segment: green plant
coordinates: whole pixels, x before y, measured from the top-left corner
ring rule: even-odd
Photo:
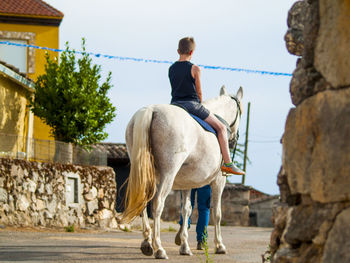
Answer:
[[[265,253],[261,255],[262,257],[262,263],[266,263],[271,262],[271,251],[270,246],[269,244],[268,249],[264,252]]]
[[[205,263],[213,263],[213,259],[211,258],[209,254],[208,241],[208,236],[207,227],[205,227],[204,234],[202,241],[202,247],[204,251],[205,255]],[[201,262],[203,262],[202,259]]]
[[[168,231],[171,232],[177,232],[177,231],[174,227],[170,226],[169,225]]]
[[[177,231],[174,227],[170,226],[167,228],[165,228],[161,229],[161,232],[177,232]]]
[[[31,111],[51,127],[51,132],[56,140],[86,146],[102,141],[107,138],[108,134],[104,130],[105,126],[112,121],[115,116],[115,108],[107,97],[107,93],[111,87],[111,73],[110,71],[105,81],[101,84],[101,67],[93,64],[91,59],[85,49],[85,39],[82,39],[82,46],[83,52],[77,60],[75,52],[69,50],[68,41],[66,44],[66,50],[61,53],[59,63],[57,59],[52,59],[47,52],[46,57],[45,73],[37,78],[35,85],[35,92],[34,97],[29,97]]]
[[[131,229],[129,229],[126,225],[123,229],[122,227],[122,231],[127,232],[132,232]]]
[[[75,231],[74,226],[75,225],[69,225],[71,226],[67,226],[64,228],[66,232],[74,232]]]

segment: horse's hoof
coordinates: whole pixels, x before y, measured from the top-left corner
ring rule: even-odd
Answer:
[[[226,250],[225,246],[220,246],[216,249],[215,254],[226,254],[227,253]]]
[[[175,244],[179,246],[181,245],[180,230],[176,235],[175,240]]]
[[[163,249],[159,249],[155,254],[155,258],[158,259],[168,259],[168,257],[166,253]]]
[[[140,248],[143,254],[147,256],[152,256],[153,254],[153,249],[151,245],[148,241],[144,240],[141,244],[141,247]]]
[[[193,255],[189,247],[184,245],[183,244],[180,248],[180,255],[186,255],[191,256]]]

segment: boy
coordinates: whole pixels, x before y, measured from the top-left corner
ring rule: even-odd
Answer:
[[[200,68],[190,62],[195,48],[195,43],[193,37],[186,37],[179,40],[178,53],[180,56],[179,60],[169,67],[169,77],[172,89],[171,93],[172,97],[171,103],[178,104],[185,108],[188,112],[197,116],[207,122],[216,130],[221,152],[223,157],[224,163],[221,167],[221,171],[229,174],[244,175],[244,172],[234,165],[230,158],[227,135],[226,126],[219,121],[212,113],[201,104],[202,100],[202,96],[200,74]]]

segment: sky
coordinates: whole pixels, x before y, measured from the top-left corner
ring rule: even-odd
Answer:
[[[121,56],[174,61],[178,60],[177,49],[178,40],[186,36],[194,36],[196,43],[196,49],[192,59],[193,63],[199,64],[292,73],[296,63],[296,57],[289,54],[285,48],[284,35],[287,29],[287,13],[295,0],[249,0],[179,0],[175,1],[163,0],[98,0],[45,0],[51,5],[64,13],[64,18],[60,26],[60,49],[68,41],[71,48],[81,51],[81,39],[86,37],[86,49],[90,52]],[[240,143],[244,142],[246,130],[247,102],[251,103],[248,152],[251,163],[247,165],[246,184],[269,194],[278,194],[277,175],[281,165],[282,151],[280,140],[283,133],[286,117],[292,106],[289,91],[291,77],[254,74],[238,72],[202,69],[202,91],[204,100],[218,96],[221,86],[225,85],[229,93],[235,94],[241,85],[244,91],[243,104],[245,109],[240,126]],[[171,97],[168,76],[168,64],[122,61],[103,58],[93,58],[94,63],[101,65],[103,77],[111,70],[113,87],[108,94],[117,110],[117,115],[113,122],[105,128],[109,135],[105,142],[125,143],[125,128],[132,115],[140,108],[147,105],[169,103]],[[241,182],[241,176],[230,176],[229,181],[235,183]]]

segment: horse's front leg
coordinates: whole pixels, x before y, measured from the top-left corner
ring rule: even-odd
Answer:
[[[213,212],[214,227],[215,231],[214,240],[216,250],[215,251],[216,254],[226,254],[226,248],[222,241],[221,228],[220,224],[221,222],[221,200],[222,192],[223,192],[226,181],[226,177],[221,175],[221,172],[219,172],[216,179],[211,185],[212,191],[212,202],[213,208],[212,212]]]
[[[148,217],[147,212],[147,207],[143,210],[142,217],[142,223],[144,240],[143,241],[141,244],[141,248],[140,248],[143,254],[149,256],[153,255],[152,240],[152,230],[150,226]]]
[[[181,243],[180,244],[180,249],[179,251],[181,255],[192,255],[188,242],[188,221],[191,214],[192,209],[190,197],[191,193],[191,190],[183,190],[182,193],[182,211],[183,223],[177,235],[179,238]]]

